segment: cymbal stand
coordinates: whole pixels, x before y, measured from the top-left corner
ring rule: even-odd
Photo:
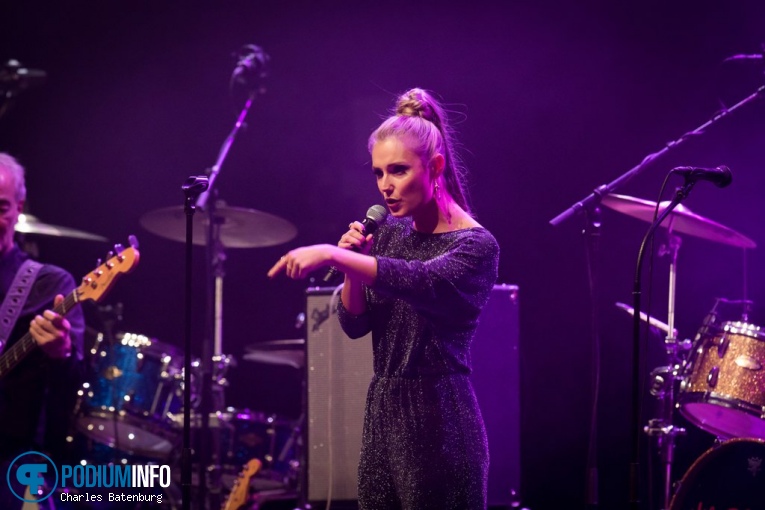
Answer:
[[[662,504],[661,508],[665,510],[669,508],[672,492],[672,466],[674,459],[675,438],[686,433],[685,428],[673,426],[676,381],[679,380],[683,361],[680,355],[680,351],[688,348],[684,343],[678,343],[675,327],[675,317],[677,266],[678,254],[681,244],[681,239],[669,230],[667,243],[660,248],[659,256],[669,255],[670,261],[669,268],[668,313],[668,331],[664,341],[669,365],[655,369],[651,375],[653,379],[651,390],[651,394],[660,400],[660,417],[649,420],[643,430],[651,437],[656,437],[662,466]]]

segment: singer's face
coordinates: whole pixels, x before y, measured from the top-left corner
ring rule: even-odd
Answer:
[[[19,215],[22,211],[23,203],[16,199],[16,193],[15,180],[13,174],[5,168],[0,166],[0,254],[7,252],[13,245],[15,228]]]
[[[406,143],[395,137],[390,137],[374,144],[372,151],[372,158],[373,172],[376,178],[378,187],[392,215],[396,217],[402,217],[416,215],[432,198],[433,185],[429,174],[418,155],[408,147]]]

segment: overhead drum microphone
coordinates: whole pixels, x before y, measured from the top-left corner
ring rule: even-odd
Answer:
[[[248,44],[241,47],[236,56],[237,61],[231,79],[231,86],[238,85],[243,85],[253,89],[262,88],[262,82],[268,77],[270,57],[262,48],[253,44]]]
[[[362,233],[366,235],[374,233],[387,216],[388,210],[383,206],[377,204],[370,207],[367,212],[365,218],[361,222],[363,226],[363,231]],[[339,272],[339,271],[336,267],[332,266],[325,275],[323,281],[327,282],[333,279]],[[358,251],[354,246],[353,251]]]
[[[687,181],[694,182],[701,180],[705,180],[713,183],[718,187],[723,188],[731,184],[732,180],[732,174],[730,170],[727,166],[722,165],[714,168],[692,167],[686,166],[673,168],[671,172],[684,176]]]

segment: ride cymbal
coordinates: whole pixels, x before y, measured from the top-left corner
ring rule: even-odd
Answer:
[[[689,235],[720,243],[743,248],[756,248],[756,243],[747,237],[725,226],[694,213],[682,204],[675,207],[660,226],[672,232]],[[649,223],[653,222],[656,206],[655,202],[624,195],[610,194],[602,198],[603,205],[617,211]],[[659,202],[659,215],[669,205],[669,201]]]
[[[214,222],[219,225],[221,242],[225,248],[248,248],[274,246],[288,242],[296,236],[298,230],[291,222],[274,215],[253,209],[225,206],[215,208]],[[147,230],[162,237],[172,240],[184,242],[186,238],[186,216],[183,206],[158,209],[144,214],[140,219],[141,225]],[[193,244],[206,246],[209,221],[209,212],[197,211],[193,218]]]

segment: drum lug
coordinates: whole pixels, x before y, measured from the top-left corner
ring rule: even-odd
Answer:
[[[719,375],[719,366],[715,366],[710,369],[707,378],[707,383],[710,388],[715,388],[717,384]]]
[[[723,335],[717,348],[718,358],[723,359],[727,351],[730,343],[730,339],[727,335]]]

